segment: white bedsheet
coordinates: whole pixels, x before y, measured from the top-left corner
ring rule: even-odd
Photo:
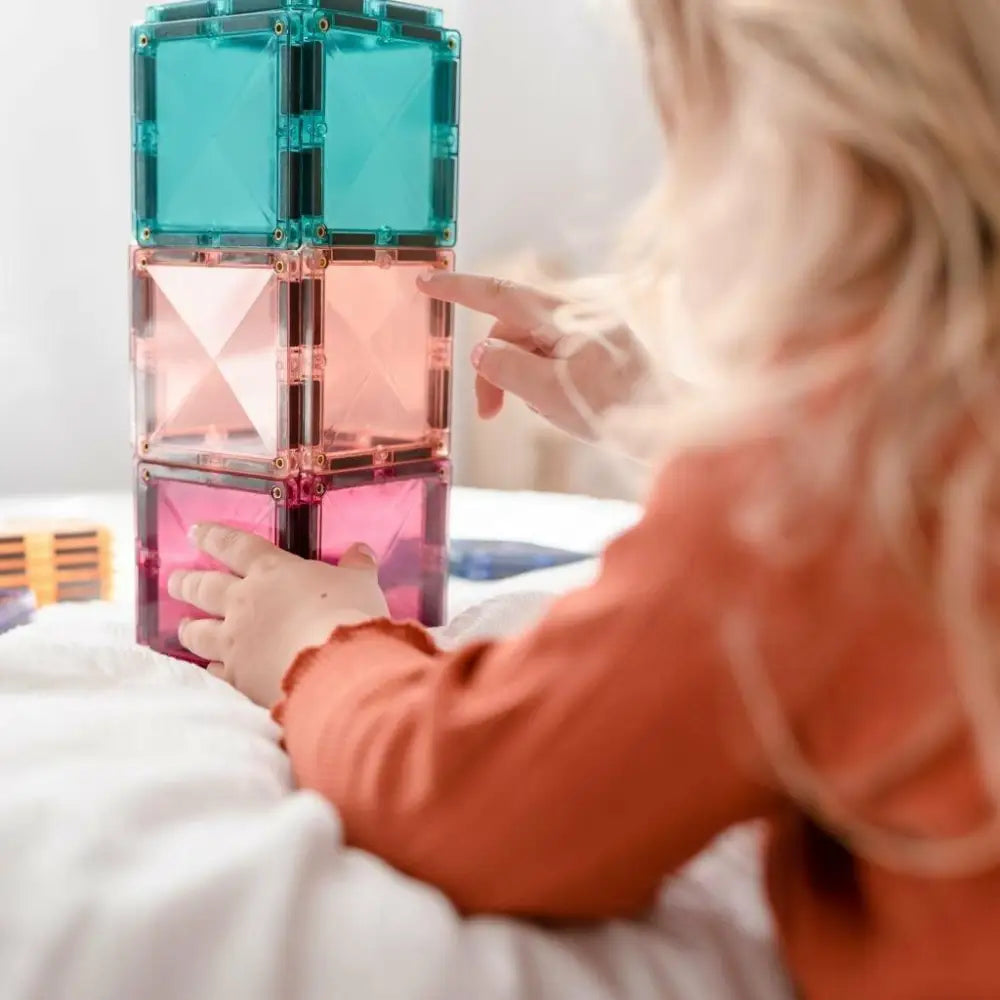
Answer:
[[[505,920],[460,920],[441,895],[399,875],[373,857],[343,848],[336,813],[316,795],[294,792],[268,715],[201,671],[134,647],[128,606],[53,608],[33,626],[0,638],[0,1000],[485,1000],[785,1000],[788,995],[760,895],[755,833],[741,830],[720,842],[666,887],[659,905],[647,921],[556,933]],[[507,598],[461,615],[445,638],[509,631],[540,613],[545,598]],[[575,580],[543,574],[540,589],[552,592]],[[594,570],[585,565],[574,570],[581,582]]]

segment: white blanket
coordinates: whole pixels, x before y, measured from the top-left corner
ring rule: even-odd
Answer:
[[[276,730],[266,714],[203,672],[133,647],[128,613],[106,607],[52,609],[35,625],[0,638],[0,1000],[628,1000],[785,1000],[788,994],[759,892],[755,834],[742,830],[721,842],[668,886],[655,914],[646,922],[555,933],[504,920],[460,920],[444,898],[365,854],[344,848],[336,812],[317,795],[293,792]],[[540,613],[540,602],[522,597],[465,613],[444,638],[506,631]]]

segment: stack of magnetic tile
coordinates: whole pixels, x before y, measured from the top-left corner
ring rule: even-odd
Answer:
[[[113,569],[111,537],[105,528],[85,522],[40,522],[10,522],[0,525],[0,589],[7,590],[26,588],[32,591],[39,607],[59,602],[109,600],[112,594]]]
[[[199,0],[151,8],[133,34],[134,247],[131,251],[139,640],[169,655],[186,656],[176,641],[177,622],[193,612],[171,600],[165,590],[172,570],[202,565],[186,537],[191,524],[219,521],[259,533],[294,553],[333,562],[355,541],[374,548],[393,617],[437,624],[443,619],[447,561],[452,308],[429,301],[416,286],[420,275],[453,267],[458,147],[459,35],[443,27],[440,11],[380,0]]]

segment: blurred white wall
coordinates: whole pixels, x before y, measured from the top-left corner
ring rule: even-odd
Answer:
[[[143,5],[135,0],[50,0],[41,8],[20,8],[21,28],[0,33],[0,165],[5,221],[0,244],[0,494],[127,489],[130,479],[126,249],[129,236],[129,23],[141,16]],[[583,266],[598,258],[602,245],[653,172],[658,144],[644,97],[638,59],[618,16],[587,0],[445,0],[448,19],[465,34],[460,266],[477,268],[527,245]],[[466,359],[461,357],[455,409],[458,472],[461,480],[472,412]]]

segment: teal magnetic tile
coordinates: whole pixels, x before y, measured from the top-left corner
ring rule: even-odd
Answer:
[[[200,245],[205,246],[288,247],[301,243],[452,246],[456,235],[460,37],[442,27],[440,10],[380,0],[336,0],[320,9],[310,0],[271,0],[271,10],[258,9],[267,0],[189,0],[150,8],[147,22],[133,31],[134,222],[137,242],[146,246]]]
[[[298,28],[297,16],[271,12],[198,20],[162,20],[139,27],[134,34],[134,82],[135,218],[136,238],[143,245],[201,244],[206,245],[285,246],[298,239],[293,144],[294,118],[286,111],[290,102],[287,68],[291,38]]]
[[[442,13],[439,9],[429,8],[423,6],[389,0],[374,0],[371,5],[372,12],[379,16],[410,24],[441,27],[443,22]]]
[[[458,37],[435,28],[382,21],[370,29],[342,27],[348,19],[334,15],[321,41],[322,78],[321,109],[307,117],[303,140],[316,150],[322,203],[316,215],[303,214],[304,231],[313,242],[341,242],[373,235],[377,243],[430,242],[444,247],[454,243],[458,139]],[[413,32],[429,32],[430,38],[409,36]]]
[[[226,16],[280,10],[308,10],[322,8],[326,10],[399,21],[413,24],[441,27],[443,19],[442,10],[414,4],[389,0],[296,0],[179,0],[179,2],[152,5],[147,10],[146,20],[150,22],[162,22]]]

